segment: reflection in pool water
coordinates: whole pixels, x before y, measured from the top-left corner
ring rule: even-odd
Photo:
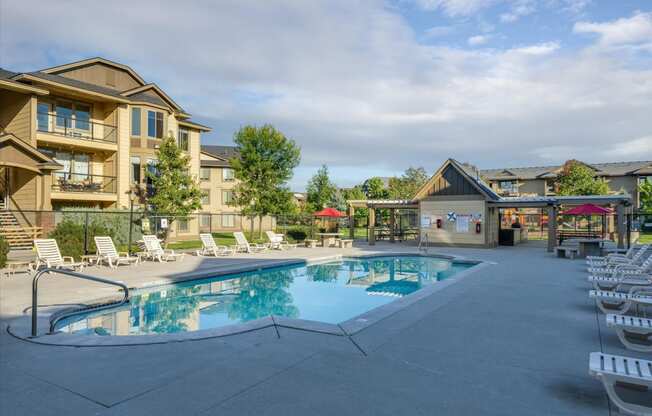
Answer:
[[[296,265],[193,281],[136,291],[132,294],[129,304],[118,308],[70,317],[58,323],[57,329],[64,332],[109,335],[127,335],[172,333],[212,328],[253,320],[272,315],[334,323],[342,322],[428,285],[447,278],[473,265],[453,262],[441,258],[412,256],[394,256],[365,259],[352,259],[316,265]]]

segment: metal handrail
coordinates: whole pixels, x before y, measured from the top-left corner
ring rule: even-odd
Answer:
[[[427,254],[428,253],[429,241],[428,233],[425,233],[425,238],[421,238],[419,241],[418,251],[423,251]],[[424,239],[425,241],[425,249],[423,248],[422,247],[424,243]]]
[[[99,310],[111,307],[111,308],[123,305],[128,301],[129,295],[129,289],[125,284],[109,280],[72,271],[63,269],[46,268],[36,273],[33,279],[32,286],[32,320],[31,337],[37,337],[37,320],[38,298],[38,280],[43,274],[52,272],[91,281],[117,286],[122,288],[124,292],[124,296],[120,302],[116,304],[107,305],[103,307],[94,308],[93,310]],[[53,320],[50,325],[50,332],[53,332],[57,320]],[[60,320],[63,317],[59,317]]]

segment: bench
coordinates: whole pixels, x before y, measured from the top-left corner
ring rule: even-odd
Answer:
[[[353,240],[349,239],[341,239],[336,241],[338,241],[339,248],[352,248]]]
[[[555,252],[557,256],[557,257],[566,258],[568,253],[570,254],[570,258],[573,259],[578,255],[579,255],[579,247],[569,246],[559,246],[555,247]]]
[[[317,247],[317,240],[307,239],[305,241],[304,239],[305,247],[309,248],[313,248]]]

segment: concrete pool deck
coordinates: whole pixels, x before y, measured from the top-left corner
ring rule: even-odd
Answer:
[[[493,249],[431,248],[431,252],[489,261],[493,264],[399,311],[349,337],[289,328],[276,324],[254,331],[227,337],[152,345],[90,348],[41,345],[22,341],[6,333],[8,321],[22,314],[31,303],[31,280],[26,273],[0,279],[0,414],[25,415],[77,415],[200,414],[204,415],[379,414],[585,415],[610,414],[609,404],[600,383],[588,376],[588,353],[598,351],[640,357],[646,356],[624,350],[588,297],[588,284],[583,262],[555,258],[535,242],[518,246]],[[277,261],[317,259],[339,254],[348,255],[417,250],[411,246],[380,244],[372,248],[364,245],[350,249],[306,249],[221,259],[188,258],[175,267],[150,263],[134,268],[86,270],[91,274],[122,280],[132,287],[174,280],[176,275],[216,267],[230,268],[254,261],[262,265]],[[99,285],[54,276],[43,280],[40,304],[76,303],[116,293]]]

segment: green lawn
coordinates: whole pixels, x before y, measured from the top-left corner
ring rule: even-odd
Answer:
[[[183,241],[172,242],[168,244],[168,248],[173,249],[179,250],[190,249],[198,249],[202,247],[202,244],[200,240],[189,240]],[[213,233],[213,236],[216,242],[216,244],[230,246],[235,245],[235,239],[232,233]]]
[[[652,244],[652,233],[648,232],[644,232],[646,233],[641,233],[640,237],[638,241],[639,244]]]

